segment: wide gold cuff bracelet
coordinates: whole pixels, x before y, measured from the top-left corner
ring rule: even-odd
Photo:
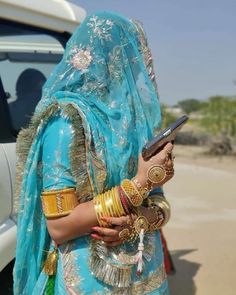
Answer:
[[[75,192],[75,188],[67,188],[67,189],[48,191],[44,191],[41,196],[43,211],[46,218],[51,218],[65,216],[69,214],[78,204],[78,202],[77,197]]]
[[[164,215],[164,221],[161,226],[163,226],[169,221],[171,214],[171,207],[169,203],[163,195],[159,194],[155,194],[146,200],[148,200],[148,207],[155,207],[155,206],[160,209],[161,209]]]

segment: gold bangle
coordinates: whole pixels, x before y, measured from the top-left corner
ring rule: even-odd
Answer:
[[[134,207],[138,207],[141,206],[142,202],[143,202],[143,198],[141,194],[139,192],[136,187],[133,183],[133,182],[128,179],[124,179],[121,184],[121,186],[127,197],[130,202]]]
[[[114,216],[113,203],[112,198],[111,191],[108,191],[108,192],[104,194],[105,200],[105,205],[109,215],[108,216],[112,217]]]
[[[41,198],[42,202],[43,211],[46,218],[52,218],[65,216],[70,214],[70,213],[78,204],[78,202],[77,197],[75,192],[75,188],[67,188],[65,189],[60,190],[46,191],[42,192]]]
[[[115,189],[114,187],[111,191],[112,198],[114,210],[115,214],[114,212],[114,217],[118,217],[122,216],[121,213],[117,198],[117,195],[115,193]]]
[[[142,186],[136,178],[134,178],[130,181],[132,181],[141,195],[142,195],[143,199],[146,199],[147,198],[150,191],[150,189],[148,184],[147,182],[145,186]]]
[[[161,210],[158,210],[154,213],[156,213],[157,217],[155,221],[151,223],[150,223],[149,227],[149,231],[152,232],[159,229],[163,226],[164,220],[165,222],[164,216]]]
[[[125,212],[119,197],[117,187],[116,187],[104,193],[97,195],[93,200],[95,212],[99,225],[103,227],[108,227],[107,223],[101,220],[101,217],[119,217],[125,215]]]
[[[124,210],[123,206],[121,202],[119,194],[118,189],[116,186],[113,191],[115,200],[116,202],[119,214],[119,216],[118,217],[126,215],[125,211]]]
[[[110,192],[112,203],[113,213],[113,217],[118,217],[119,215],[118,211],[117,210],[116,200],[115,199],[113,190],[115,189],[113,187]]]
[[[106,224],[101,220],[102,214],[102,207],[99,196],[100,195],[96,196],[93,200],[95,212],[98,222],[100,226],[104,226]]]
[[[103,193],[99,195],[100,200],[102,207],[102,217],[109,216],[108,211],[107,213],[107,209],[105,203],[105,193]]]
[[[120,213],[118,204],[114,190],[114,188],[112,188],[111,191],[112,202],[114,210],[114,217],[118,217],[121,216],[121,213]]]
[[[119,205],[119,201],[118,196],[116,193],[117,187],[114,187],[111,192],[112,197],[112,201],[114,209],[115,215],[113,216],[118,217],[122,216],[122,210]]]
[[[169,203],[164,196],[156,194],[157,195],[152,195],[148,200],[148,207],[156,207],[157,209],[162,211],[164,216],[164,220],[161,226],[163,226],[169,221],[171,214],[171,207]]]

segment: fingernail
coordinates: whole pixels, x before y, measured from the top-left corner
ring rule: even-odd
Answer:
[[[92,230],[95,230],[96,232],[97,228],[95,225],[93,228],[92,226]]]
[[[99,239],[98,240],[100,239],[98,235],[94,234],[91,234],[91,237],[95,239]]]

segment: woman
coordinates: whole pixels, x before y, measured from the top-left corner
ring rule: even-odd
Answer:
[[[130,21],[114,13],[101,12],[87,17],[69,40],[63,58],[45,84],[41,101],[38,105],[30,127],[22,131],[18,139],[18,168],[17,176],[18,182],[16,195],[20,197],[16,260],[14,271],[14,294],[169,294],[163,263],[162,247],[158,229],[168,220],[168,204],[157,194],[161,192],[161,186],[173,176],[173,165],[171,157],[172,144],[168,143],[158,154],[146,162],[139,155],[144,144],[153,137],[154,131],[160,126],[161,118],[151,57],[142,28],[136,21]]]

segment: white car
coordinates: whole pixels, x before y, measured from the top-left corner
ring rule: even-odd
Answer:
[[[66,1],[62,0],[42,0],[38,1],[30,0],[0,0],[0,272],[14,259],[16,239],[16,219],[13,202],[14,198],[15,162],[16,162],[15,149],[15,143],[17,134],[22,127],[26,127],[29,122],[30,117],[41,94],[41,88],[52,69],[59,61],[63,53],[65,45],[74,30],[85,17],[86,13],[84,9]]]

